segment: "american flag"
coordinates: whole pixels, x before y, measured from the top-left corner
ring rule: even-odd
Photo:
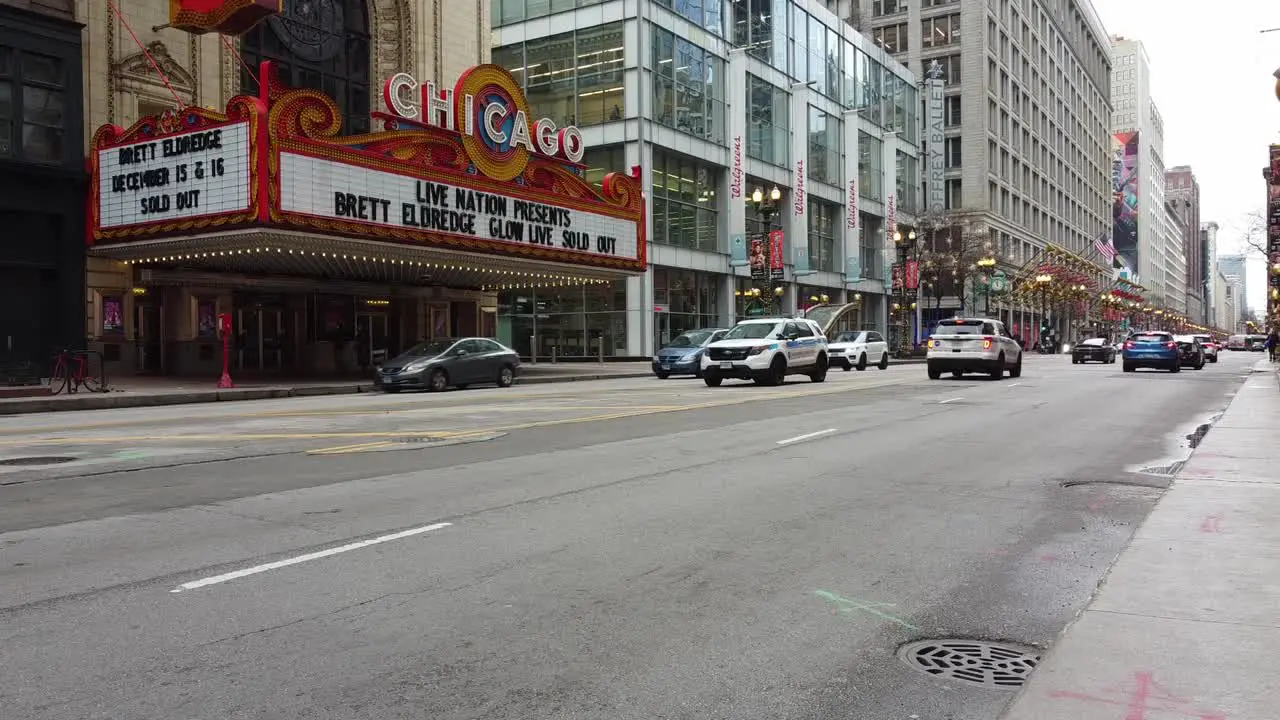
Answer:
[[[1104,233],[1095,238],[1094,246],[1097,251],[1110,262],[1113,263],[1117,255],[1117,251],[1114,246],[1111,239],[1110,233]]]

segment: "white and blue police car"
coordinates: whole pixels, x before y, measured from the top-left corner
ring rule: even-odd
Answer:
[[[824,382],[829,366],[827,340],[821,327],[814,321],[802,318],[754,318],[740,322],[726,333],[723,338],[708,345],[702,356],[701,369],[705,384],[717,388],[725,378],[748,379],[762,385],[781,385],[787,375],[806,375],[814,382]]]

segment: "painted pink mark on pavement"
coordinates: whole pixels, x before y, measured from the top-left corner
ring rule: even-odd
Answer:
[[[1151,671],[1135,672],[1132,684],[1122,687],[1108,688],[1100,695],[1068,691],[1050,691],[1049,696],[1056,699],[1066,699],[1113,706],[1125,709],[1125,714],[1116,720],[1163,720],[1177,718],[1190,718],[1194,720],[1228,720],[1224,713],[1196,708],[1189,700],[1172,695],[1155,681]]]
[[[1200,530],[1204,533],[1210,533],[1217,534],[1222,532],[1220,525],[1222,518],[1222,514],[1215,514],[1207,517],[1202,523]]]

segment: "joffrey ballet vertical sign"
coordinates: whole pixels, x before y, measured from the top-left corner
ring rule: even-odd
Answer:
[[[945,189],[945,158],[944,154],[945,136],[945,85],[942,76],[942,68],[938,61],[934,60],[929,67],[925,84],[928,113],[927,138],[927,203],[929,212],[936,215],[944,212],[946,208]]]

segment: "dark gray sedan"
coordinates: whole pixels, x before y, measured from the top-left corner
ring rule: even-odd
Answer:
[[[487,338],[435,339],[421,343],[385,363],[376,370],[375,383],[386,392],[393,393],[406,389],[425,389],[431,391],[442,391],[450,387],[463,389],[473,384],[494,384],[500,387],[510,387],[521,368],[519,357],[515,351]]]

